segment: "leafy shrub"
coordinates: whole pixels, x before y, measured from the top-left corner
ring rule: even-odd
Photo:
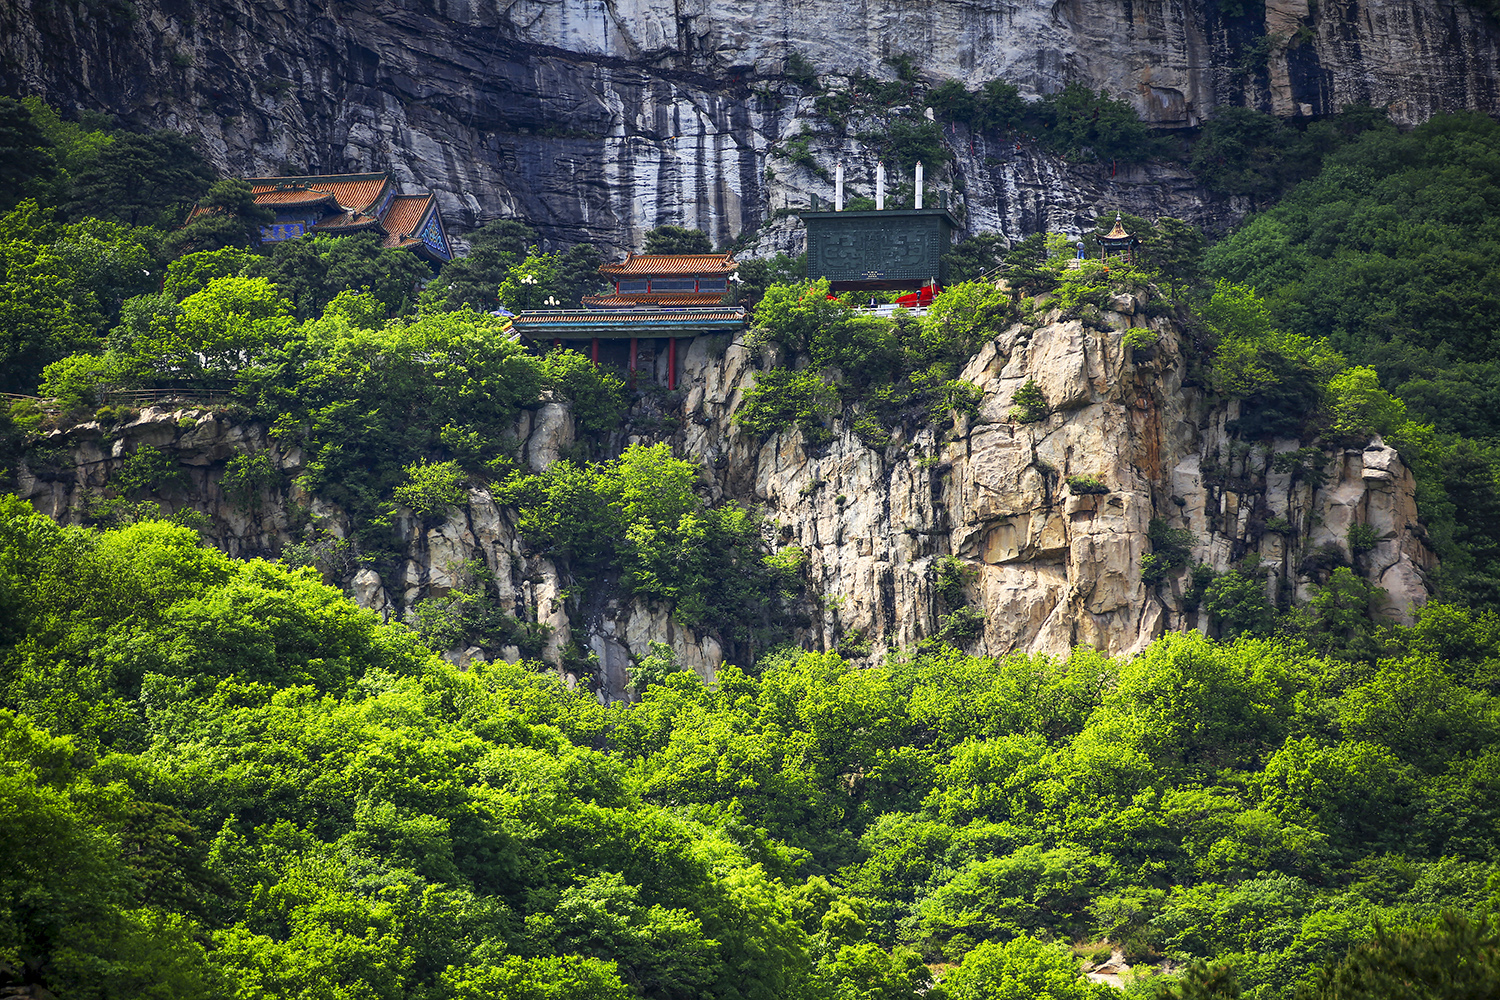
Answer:
[[[1191,554],[1191,547],[1197,540],[1190,530],[1183,528],[1171,528],[1164,519],[1152,518],[1148,528],[1148,538],[1153,550],[1142,557],[1142,580],[1149,585],[1160,583],[1174,570],[1186,564]]]
[[[1232,639],[1241,635],[1265,637],[1271,635],[1276,626],[1276,609],[1267,596],[1265,582],[1260,574],[1234,569],[1217,577],[1205,588],[1202,604],[1224,639]]]
[[[279,486],[281,474],[265,451],[251,454],[239,454],[230,459],[221,478],[221,488],[237,509],[249,512],[260,508],[262,494]]]
[[[826,424],[836,411],[837,390],[826,382],[820,373],[812,369],[796,372],[782,367],[758,373],[755,383],[745,391],[740,408],[735,415],[736,423],[751,433],[766,435],[774,434],[795,424],[802,430],[804,439],[810,447],[828,443],[833,437]]]
[[[121,384],[123,373],[121,359],[114,355],[74,354],[45,366],[38,392],[41,397],[55,399],[66,410],[98,406],[103,400],[105,391]]]
[[[1147,349],[1155,346],[1160,340],[1160,334],[1147,328],[1136,327],[1126,330],[1122,337],[1122,345],[1127,348],[1134,349]]]
[[[971,606],[961,606],[939,619],[939,637],[942,641],[959,648],[967,647],[983,633],[986,618],[982,609]]]
[[[153,446],[143,444],[126,457],[121,467],[111,478],[111,486],[123,495],[156,494],[185,484],[186,476],[173,457]]]
[[[978,569],[965,563],[952,555],[946,555],[939,558],[934,564],[936,572],[935,588],[948,607],[956,609],[967,604],[967,585],[978,576]]]
[[[1362,366],[1347,369],[1333,376],[1328,382],[1327,391],[1333,415],[1332,433],[1346,439],[1360,439],[1372,434],[1388,436],[1396,432],[1407,420],[1405,404],[1380,387],[1379,377],[1373,368]]]
[[[941,384],[933,395],[933,400],[929,405],[928,415],[930,421],[935,423],[950,410],[972,418],[977,416],[984,393],[978,386],[966,380],[950,380]]]
[[[648,447],[634,444],[615,461],[581,467],[563,459],[539,474],[518,478],[497,489],[496,500],[519,508],[518,528],[524,538],[550,556],[565,560],[573,579],[587,590],[610,572],[619,572],[627,591],[670,605],[677,620],[690,627],[709,626],[732,638],[746,639],[752,626],[764,626],[781,588],[792,584],[786,575],[765,565],[757,517],[733,503],[710,508],[696,495],[697,465],[673,457],[666,443]]]
[[[449,509],[466,501],[467,493],[463,485],[465,474],[456,461],[430,462],[423,460],[404,467],[408,479],[394,490],[394,497],[397,503],[409,509],[420,517],[429,517],[444,513]]]
[[[1047,401],[1040,387],[1034,379],[1029,379],[1013,396],[1014,405],[1008,417],[1013,421],[1022,424],[1039,422],[1047,417],[1050,411]]]
[[[1095,477],[1081,476],[1070,476],[1066,480],[1071,492],[1077,495],[1100,495],[1112,492],[1111,488]]]
[[[1349,551],[1352,556],[1357,557],[1372,550],[1377,546],[1379,539],[1377,532],[1370,524],[1355,522],[1350,524],[1346,535]]]

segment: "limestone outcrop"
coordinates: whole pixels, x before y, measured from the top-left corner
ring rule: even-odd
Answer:
[[[736,427],[733,416],[761,366],[741,338],[699,338],[684,352],[678,392],[638,404],[668,407],[674,450],[701,463],[710,494],[763,508],[777,544],[801,546],[813,612],[797,636],[806,646],[874,654],[937,634],[950,608],[937,584],[948,556],[958,559],[970,603],[983,617],[967,648],[990,655],[1019,650],[1059,654],[1078,644],[1129,654],[1169,629],[1208,628],[1184,598],[1190,582],[1186,565],[1154,584],[1142,578],[1153,522],[1190,533],[1185,562],[1222,570],[1258,554],[1270,594],[1306,600],[1320,567],[1342,560],[1387,592],[1390,614],[1402,619],[1425,600],[1434,558],[1416,515],[1413,478],[1395,451],[1377,439],[1355,449],[1317,450],[1290,439],[1250,444],[1231,433],[1239,404],[1216,400],[1190,381],[1180,329],[1140,294],[1118,296],[1086,320],[1049,313],[1016,323],[982,347],[962,374],[984,391],[977,415],[946,426],[896,431],[888,446],[872,450],[841,422],[831,444],[810,449],[795,428],[763,440]],[[350,527],[342,513],[295,491],[231,499],[219,482],[228,457],[263,451],[290,477],[303,467],[300,450],[267,436],[264,426],[200,408],[157,407],[110,428],[91,422],[56,431],[32,453],[52,456],[51,465],[18,469],[19,493],[51,517],[75,521],[132,450],[147,443],[174,455],[187,482],[163,497],[167,509],[200,511],[206,540],[237,556],[286,554],[294,544],[364,605],[393,618],[407,617],[417,601],[450,591],[475,560],[489,569],[497,603],[523,620],[551,625],[544,657],[558,663],[569,636],[598,657],[594,682],[605,697],[625,696],[629,659],[648,655],[652,641],[671,644],[680,661],[708,673],[736,651],[673,623],[668,609],[605,593],[581,611],[567,600],[565,569],[531,552],[515,530],[515,517],[481,488],[442,521],[397,518],[402,561],[378,574],[340,546]],[[573,422],[564,404],[548,403],[523,416],[517,429],[521,462],[542,469],[573,442]],[[1021,424],[1010,415],[1016,390],[1034,379],[1049,403],[1045,419]],[[1145,327],[1160,337],[1151,349],[1125,347],[1124,330]],[[1360,551],[1350,551],[1350,524],[1362,525]],[[462,663],[482,651],[456,648],[449,655]]]
[[[587,239],[617,250],[640,248],[644,232],[664,222],[698,227],[725,244],[824,190],[817,172],[778,156],[800,135],[824,169],[839,153],[872,170],[874,152],[828,128],[810,93],[785,76],[794,55],[830,86],[857,72],[892,80],[901,58],[929,79],[1010,80],[1034,97],[1076,81],[1128,98],[1146,119],[1168,129],[1195,125],[1222,105],[1247,105],[1291,117],[1333,113],[1349,102],[1389,105],[1397,122],[1416,123],[1443,109],[1500,110],[1500,34],[1479,8],[1462,0],[1109,3],[1093,0],[841,4],[832,2],[526,0],[505,5],[449,0],[215,0],[107,0],[86,4],[15,0],[0,6],[0,91],[118,115],[134,127],[171,128],[198,137],[217,168],[240,173],[391,171],[398,180],[437,193],[448,220],[460,229],[502,216],[535,222],[553,248]],[[1013,237],[1118,208],[1145,216],[1169,214],[1216,229],[1245,208],[1211,198],[1177,168],[1157,164],[1120,173],[966,135],[961,129],[948,134],[954,173],[936,180],[963,194],[970,231],[997,230]],[[773,227],[752,249],[786,248],[796,233]]]

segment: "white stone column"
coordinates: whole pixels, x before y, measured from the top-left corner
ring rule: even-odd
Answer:
[[[883,162],[878,162],[876,174],[876,211],[882,211],[885,209],[885,168]]]
[[[918,161],[915,168],[915,185],[914,208],[919,209],[923,209],[924,168],[922,163]]]
[[[841,158],[836,162],[835,177],[835,191],[834,210],[841,212],[844,208],[844,164]]]

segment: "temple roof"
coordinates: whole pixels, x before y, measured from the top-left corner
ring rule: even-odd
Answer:
[[[246,178],[259,204],[310,204],[322,199],[309,197],[314,195],[331,196],[341,208],[365,213],[379,201],[390,183],[390,175],[385,172],[356,174]]]
[[[723,296],[723,291],[717,292],[663,292],[586,295],[582,298],[583,304],[590,307],[614,308],[655,304],[665,306],[710,306],[718,304]]]
[[[389,235],[388,241],[409,238],[419,231],[425,219],[428,210],[435,200],[434,196],[430,193],[417,195],[399,195],[393,198],[390,205],[381,222]]]
[[[680,274],[685,275],[726,275],[736,270],[738,266],[731,254],[667,255],[638,255],[631,252],[623,262],[603,265],[599,268],[600,273],[612,277],[631,275],[647,276]]]

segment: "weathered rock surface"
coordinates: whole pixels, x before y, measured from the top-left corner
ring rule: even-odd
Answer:
[[[683,352],[681,389],[666,398],[680,421],[670,438],[678,453],[701,462],[713,495],[762,507],[776,527],[776,544],[802,546],[819,614],[798,636],[809,647],[880,650],[914,643],[939,631],[946,607],[936,585],[939,559],[952,554],[969,570],[968,600],[983,612],[982,630],[968,645],[975,652],[1035,651],[1059,654],[1080,643],[1123,654],[1138,650],[1165,630],[1207,627],[1184,603],[1185,566],[1157,585],[1141,579],[1153,518],[1193,533],[1190,560],[1223,571],[1252,553],[1260,557],[1271,593],[1305,600],[1329,548],[1389,594],[1389,613],[1402,619],[1425,600],[1434,559],[1416,518],[1413,478],[1394,450],[1375,439],[1359,450],[1308,451],[1291,439],[1251,445],[1232,436],[1237,404],[1216,403],[1184,380],[1184,348],[1171,320],[1150,315],[1142,296],[1121,296],[1088,323],[1051,314],[1013,326],[984,346],[962,373],[984,391],[978,414],[940,432],[926,426],[873,451],[842,425],[831,445],[810,451],[795,428],[763,441],[736,428],[732,417],[759,367],[740,339],[701,338]],[[175,455],[189,483],[164,498],[168,511],[190,506],[207,516],[206,539],[236,556],[275,555],[294,543],[313,545],[327,570],[362,604],[391,617],[408,616],[414,603],[457,586],[467,561],[479,560],[493,573],[496,599],[521,619],[552,626],[545,657],[556,664],[570,634],[599,658],[595,682],[606,698],[626,695],[628,662],[649,654],[651,641],[670,643],[681,662],[708,674],[726,657],[718,638],[682,629],[665,609],[604,595],[580,612],[565,599],[566,576],[517,537],[513,516],[480,488],[442,523],[397,519],[405,558],[382,575],[356,564],[337,543],[349,530],[343,515],[293,491],[234,505],[218,483],[226,460],[235,453],[264,451],[288,473],[300,469],[301,453],[267,437],[264,427],[234,423],[209,411],[150,410],[108,431],[94,422],[55,432],[47,444],[72,456],[49,475],[22,466],[19,493],[55,519],[76,520],[88,490],[101,490],[132,449],[148,443]],[[522,457],[539,469],[573,440],[567,408],[551,402],[521,418]],[[1042,421],[1023,425],[1009,418],[1015,392],[1034,378],[1052,410]],[[1154,329],[1161,342],[1145,351],[1123,347],[1122,333],[1133,326]],[[1368,525],[1369,552],[1349,553],[1349,525]],[[448,655],[464,663],[479,651],[460,648]]]
[[[798,53],[826,80],[857,72],[892,78],[889,59],[906,54],[926,76],[978,83],[1003,76],[1035,96],[1077,81],[1129,98],[1147,119],[1167,127],[1194,125],[1222,104],[1246,104],[1287,116],[1332,113],[1351,101],[1390,106],[1395,120],[1412,124],[1449,108],[1500,111],[1500,33],[1465,0],[1271,0],[1267,3],[1161,2],[946,0],[921,5],[885,0],[854,6],[835,2],[526,0],[505,4],[450,0],[107,0],[90,4],[11,0],[0,7],[0,93],[40,95],[63,106],[109,111],[137,126],[171,128],[198,136],[219,168],[250,173],[392,170],[401,181],[435,189],[450,220],[462,228],[499,216],[528,218],[554,246],[589,239],[617,249],[639,248],[645,230],[666,222],[698,227],[725,243],[825,188],[812,172],[775,157],[789,139],[826,130],[805,94],[781,75]],[[965,182],[969,227],[1015,236],[1119,207],[1142,215],[1170,214],[1214,228],[1244,209],[1213,200],[1174,167],[1136,168],[1121,175],[971,138],[960,130],[949,135],[957,173],[939,183]],[[825,166],[840,152],[869,169],[875,158],[855,141],[820,134],[811,149]],[[760,251],[787,247],[797,236],[785,224],[756,245]]]

